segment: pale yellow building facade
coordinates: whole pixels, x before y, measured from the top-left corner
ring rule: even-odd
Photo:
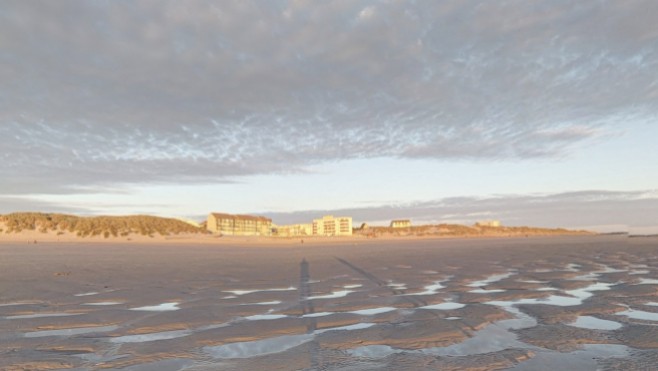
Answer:
[[[321,218],[313,220],[312,227],[312,235],[323,236],[352,236],[352,217],[336,217],[329,215]]]
[[[312,224],[300,224],[280,226],[273,227],[276,231],[276,235],[280,237],[295,237],[312,236]]]
[[[485,220],[483,221],[478,221],[476,224],[476,226],[487,227],[499,227],[501,226],[501,222],[498,220]]]
[[[411,221],[407,219],[408,220],[392,220],[390,224],[390,227],[393,228],[407,228],[411,227]]]
[[[210,213],[207,219],[207,230],[215,234],[242,236],[271,236],[272,223],[271,219],[259,216],[243,215],[236,215],[220,213]]]

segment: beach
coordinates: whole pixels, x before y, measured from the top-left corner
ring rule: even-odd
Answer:
[[[371,239],[360,238],[306,241],[280,240],[275,242],[217,238],[197,243],[161,239],[96,243],[83,239],[72,241],[3,241],[0,245],[0,370],[40,369],[213,370],[296,370],[307,369],[350,370],[401,369],[532,370],[549,369],[561,364],[566,369],[641,370],[655,364],[658,354],[658,239],[617,236],[572,236],[515,238]]]

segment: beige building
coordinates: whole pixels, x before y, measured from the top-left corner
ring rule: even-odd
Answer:
[[[322,218],[313,220],[312,227],[312,235],[331,236],[347,236],[352,235],[352,217],[334,217],[330,215]]]
[[[259,216],[243,215],[235,215],[219,213],[210,213],[207,220],[207,230],[215,234],[245,236],[270,236],[271,234],[272,223],[271,219]]]
[[[390,224],[390,227],[393,228],[407,228],[411,227],[411,221],[409,220],[392,220]]]
[[[501,222],[498,220],[485,220],[483,221],[479,221],[475,224],[476,226],[485,227],[499,227],[501,226]]]

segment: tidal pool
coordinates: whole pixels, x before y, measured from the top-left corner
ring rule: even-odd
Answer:
[[[181,303],[175,302],[166,302],[168,303],[163,303],[158,305],[150,306],[146,306],[134,308],[130,308],[130,310],[137,311],[175,311],[181,309],[177,306]]]
[[[483,289],[476,289],[468,291],[470,293],[477,293],[481,294],[494,293],[499,293],[504,292],[507,290],[497,289],[489,289],[491,290]]]
[[[441,283],[446,281],[437,281],[433,284],[432,284],[424,286],[424,291],[419,292],[415,293],[407,293],[403,295],[433,295],[437,293],[437,292],[446,287]]]
[[[275,300],[275,301],[262,302],[252,303],[244,303],[239,305],[241,305],[245,306],[246,305],[275,305],[283,303],[279,300]]]
[[[285,318],[289,317],[287,315],[279,314],[262,314],[258,315],[254,315],[243,317],[246,320],[273,320]]]
[[[347,331],[363,329],[371,327],[375,325],[374,323],[361,323],[357,324],[318,330],[308,334],[288,335],[253,341],[231,343],[217,346],[212,346],[204,347],[203,351],[207,354],[215,358],[247,358],[269,354],[279,353],[313,340],[317,335],[331,331]]]
[[[4,319],[10,320],[13,319],[28,319],[37,318],[58,317],[62,317],[80,315],[85,313],[35,313],[33,314],[17,315],[4,317]]]
[[[306,300],[322,299],[328,299],[339,298],[347,296],[349,294],[355,292],[352,290],[340,290],[338,291],[334,291],[330,294],[322,295],[309,296]]]
[[[259,292],[268,292],[289,291],[294,291],[298,288],[291,286],[290,287],[280,288],[257,289],[247,290],[224,290],[223,292],[229,293],[240,296]]]
[[[113,301],[106,301],[102,302],[96,302],[84,303],[80,305],[93,306],[108,306],[124,304],[123,302]]]
[[[460,309],[466,306],[465,304],[454,302],[446,302],[442,303],[424,306],[422,306],[417,309],[423,309],[442,310],[447,310]]]
[[[644,320],[651,321],[658,321],[658,313],[643,311],[631,309],[629,308],[628,310],[616,313],[618,315],[625,316],[629,318]]]
[[[84,293],[81,293],[73,295],[76,297],[80,297],[89,296],[97,295],[100,293],[98,292],[88,292]]]
[[[588,329],[603,330],[617,330],[623,326],[621,323],[613,321],[600,319],[596,317],[590,316],[579,316],[575,322],[568,324],[571,326]]]
[[[101,332],[109,332],[118,329],[118,326],[114,325],[109,326],[84,327],[76,328],[61,329],[51,330],[46,330],[30,332],[24,334],[25,337],[30,338],[38,337],[57,336],[69,336]]]
[[[478,287],[485,286],[489,284],[497,282],[503,279],[508,278],[515,274],[515,272],[507,272],[509,273],[499,274],[494,274],[483,280],[475,281],[467,285],[467,286],[472,287]]]

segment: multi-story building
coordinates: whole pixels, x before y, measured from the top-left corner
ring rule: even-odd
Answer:
[[[499,227],[501,226],[501,222],[498,220],[485,220],[483,221],[479,221],[475,224],[476,226],[485,227]]]
[[[347,236],[352,235],[352,217],[334,217],[329,215],[322,218],[313,220],[312,227],[312,235],[335,236]]]
[[[411,227],[411,221],[407,219],[408,220],[392,220],[390,224],[390,227],[393,228],[407,228]]]
[[[272,223],[271,219],[259,216],[243,215],[235,215],[220,213],[210,213],[207,220],[207,228],[211,233],[226,235],[249,236],[270,236],[271,234]]]
[[[309,236],[312,234],[312,224],[297,224],[293,225],[278,226],[274,227],[277,236],[284,237]]]

